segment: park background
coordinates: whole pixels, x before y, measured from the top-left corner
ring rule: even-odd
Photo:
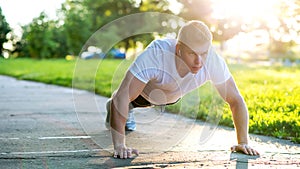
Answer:
[[[116,68],[133,58],[154,39],[164,37],[175,37],[179,26],[171,22],[161,20],[155,23],[159,26],[168,26],[172,28],[171,32],[164,34],[152,33],[133,36],[124,39],[116,44],[103,56],[98,47],[82,48],[90,37],[103,26],[123,16],[144,12],[158,12],[175,15],[187,20],[195,19],[204,21],[208,25],[214,36],[214,45],[229,65],[231,71],[248,106],[250,117],[249,128],[251,133],[267,135],[290,140],[300,144],[300,55],[300,2],[296,0],[226,0],[138,0],[65,0],[56,11],[56,18],[49,17],[46,12],[42,12],[27,24],[19,25],[22,31],[18,32],[9,25],[5,18],[5,14],[0,9],[0,74],[13,76],[19,79],[39,81],[46,83],[74,87],[91,91],[101,95],[109,97],[112,91],[112,81]],[[202,101],[195,107],[187,107],[182,114],[198,119],[233,127],[229,107],[217,98],[209,83],[198,89]],[[118,39],[123,30],[116,28],[112,33],[105,35],[106,40]],[[74,77],[74,71],[78,63],[84,65],[76,77],[80,83],[72,84]],[[212,102],[217,103],[222,106],[220,115],[219,108],[214,109],[208,106]],[[168,108],[171,113],[182,113],[176,105]],[[115,49],[120,53],[125,54],[125,59],[116,59]],[[137,22],[135,26],[144,24],[147,20]],[[94,68],[101,64],[95,76]],[[88,57],[82,57],[84,52]],[[197,115],[193,114],[197,108]]]

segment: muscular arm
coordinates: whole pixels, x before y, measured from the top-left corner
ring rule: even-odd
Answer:
[[[248,111],[245,103],[244,100],[240,94],[232,77],[226,81],[225,84],[216,85],[216,87],[219,93],[222,97],[230,106],[231,112],[232,110],[233,121],[236,129],[237,135],[237,139],[239,144],[244,143],[248,144]]]
[[[230,106],[231,112],[232,110],[233,121],[234,123],[237,136],[237,140],[239,145],[237,146],[232,147],[233,150],[243,151],[244,153],[252,155],[258,155],[259,153],[248,146],[248,142],[249,138],[248,133],[248,118],[249,120],[248,110],[246,106],[245,102],[238,89],[233,78],[231,76],[231,78],[227,80],[224,84],[216,85],[216,87],[219,93],[222,97]]]
[[[131,149],[126,148],[125,133],[125,128],[126,120],[128,115],[128,111],[129,103],[133,100],[140,95],[146,84],[142,82],[136,78],[128,71],[119,88],[113,96],[112,98],[111,113],[111,129],[112,139],[114,147],[115,153],[114,151],[114,156],[120,156],[120,158],[126,158],[131,156]]]

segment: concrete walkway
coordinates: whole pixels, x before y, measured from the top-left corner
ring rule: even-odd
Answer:
[[[137,109],[135,113],[138,126],[138,131],[127,133],[127,146],[139,149],[140,155],[131,159],[124,160],[111,158],[112,147],[109,131],[105,128],[104,121],[106,115],[105,104],[107,98],[99,96],[89,92],[34,82],[20,81],[10,77],[0,76],[0,168],[202,168],[236,168],[240,169],[253,168],[300,168],[300,144],[294,144],[289,141],[262,136],[251,135],[251,146],[260,151],[261,156],[249,156],[242,154],[229,152],[230,146],[236,143],[235,133],[233,129],[219,126],[212,126],[199,121],[168,113],[163,113],[156,109]]]

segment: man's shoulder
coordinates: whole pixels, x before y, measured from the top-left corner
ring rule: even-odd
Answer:
[[[162,38],[164,39],[159,39],[153,40],[150,46],[157,47],[168,48],[172,48],[176,45],[177,41],[176,39],[166,38]]]
[[[162,39],[158,39],[152,40],[158,43],[167,43],[172,44],[177,42],[177,39],[171,38],[160,38]]]

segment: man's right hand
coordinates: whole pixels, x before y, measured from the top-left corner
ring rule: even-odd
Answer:
[[[139,155],[139,153],[137,149],[135,149],[129,148],[124,145],[120,145],[120,146],[115,147],[114,152],[114,158],[119,158],[123,159],[132,158],[132,155],[135,154],[135,155]]]

